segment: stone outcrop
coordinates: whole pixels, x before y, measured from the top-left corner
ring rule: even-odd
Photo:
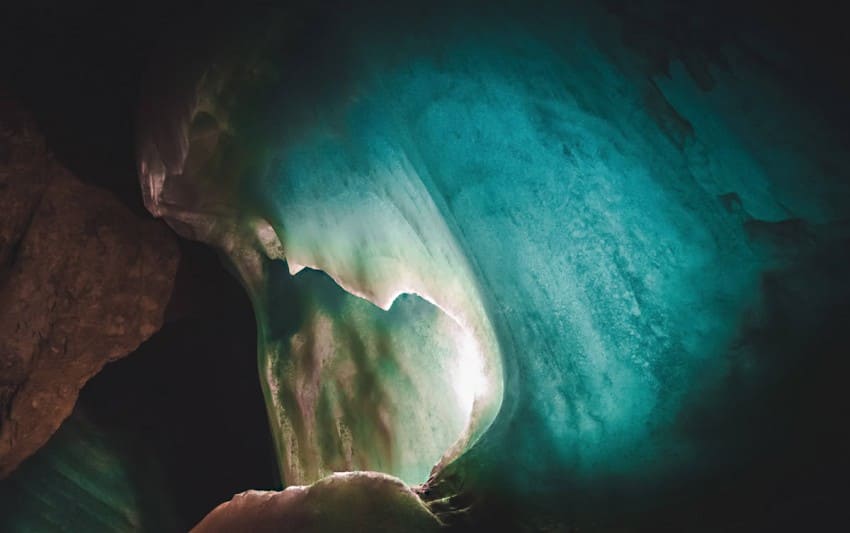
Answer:
[[[163,223],[136,217],[107,192],[82,183],[52,158],[31,119],[16,104],[0,95],[0,477],[6,477],[16,466],[43,445],[71,413],[80,388],[108,362],[128,354],[160,328],[173,285],[179,254],[176,242]]]
[[[291,486],[282,491],[249,491],[239,494],[214,509],[193,529],[192,533],[222,533],[236,531],[250,531],[260,533],[314,533],[344,531],[435,533],[443,529],[443,524],[431,513],[414,492],[398,478],[375,472],[346,472],[331,475],[309,486]]]

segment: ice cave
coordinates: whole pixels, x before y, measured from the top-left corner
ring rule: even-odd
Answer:
[[[233,348],[250,373],[222,377],[221,398],[255,386],[263,400],[241,410],[269,424],[240,433],[236,440],[268,442],[274,487],[241,485],[188,525],[170,515],[168,472],[140,483],[139,462],[106,427],[75,410],[50,441],[1,485],[0,530],[60,532],[69,505],[88,510],[71,531],[319,531],[773,531],[825,524],[839,506],[840,478],[847,473],[846,400],[840,392],[850,353],[850,174],[843,111],[823,111],[833,98],[791,72],[801,59],[750,26],[724,28],[704,10],[688,17],[663,2],[641,2],[642,8],[567,2],[531,7],[518,3],[398,6],[376,1],[348,10],[338,5],[266,7],[261,16],[240,14],[182,25],[154,43],[133,108],[135,167],[147,216],[163,220],[182,242],[199,241],[238,283],[256,320],[256,338]],[[222,451],[197,482],[233,467]],[[79,398],[102,404],[97,376]],[[208,301],[218,299],[219,284],[197,282]],[[217,356],[213,345],[192,366]],[[205,442],[215,451],[215,428]]]

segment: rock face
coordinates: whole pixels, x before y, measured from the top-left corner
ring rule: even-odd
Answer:
[[[176,242],[162,223],[139,220],[108,193],[82,183],[51,158],[31,119],[11,101],[0,94],[0,477],[4,477],[47,441],[72,410],[80,388],[108,362],[128,354],[160,328],[179,260]]]
[[[292,486],[282,491],[249,491],[237,495],[231,500],[218,506],[193,529],[193,533],[209,533],[237,531],[303,533],[312,533],[346,531],[359,531],[423,533],[441,531],[442,524],[401,480],[388,475],[371,472],[348,472],[332,475],[309,486]]]

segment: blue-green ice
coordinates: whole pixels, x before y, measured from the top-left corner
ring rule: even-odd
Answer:
[[[780,85],[750,50],[729,45],[720,51],[724,62],[705,61],[701,78],[673,54],[666,72],[650,69],[642,51],[623,44],[614,15],[553,9],[528,16],[481,12],[426,16],[394,26],[373,13],[353,15],[329,43],[307,40],[301,52],[263,44],[229,52],[206,71],[182,116],[150,111],[148,136],[142,136],[140,167],[148,207],[183,233],[224,249],[251,295],[259,321],[259,367],[285,484],[310,483],[336,470],[382,470],[414,484],[426,481],[434,464],[436,481],[462,479],[463,491],[498,491],[521,498],[560,494],[603,501],[702,476],[741,461],[745,424],[733,415],[775,371],[775,360],[759,357],[751,334],[764,310],[767,274],[789,268],[811,249],[846,237],[847,188],[845,156],[800,98]],[[312,62],[291,57],[303,52]]]

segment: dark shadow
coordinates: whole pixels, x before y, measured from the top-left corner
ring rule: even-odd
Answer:
[[[83,388],[78,404],[100,427],[129,436],[161,461],[169,491],[173,494],[181,527],[189,529],[216,506],[243,490],[280,488],[263,397],[257,373],[256,328],[252,308],[243,288],[223,269],[214,252],[202,245],[184,242],[179,287],[170,309],[177,317],[130,356],[109,365]]]

